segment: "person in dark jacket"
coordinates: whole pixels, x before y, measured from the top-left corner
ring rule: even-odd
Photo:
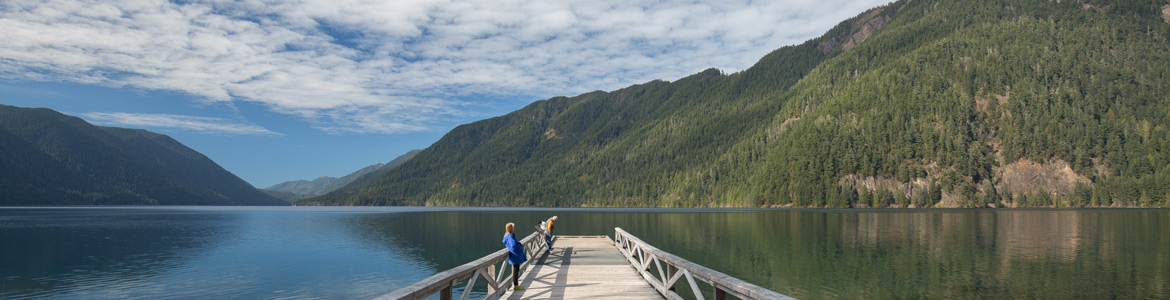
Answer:
[[[514,290],[523,290],[526,289],[518,284],[520,273],[520,265],[527,261],[523,244],[515,237],[514,230],[514,223],[507,223],[505,227],[506,233],[503,238],[503,242],[508,252],[508,262],[512,265]]]

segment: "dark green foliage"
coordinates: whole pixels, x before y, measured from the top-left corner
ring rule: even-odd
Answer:
[[[876,207],[941,204],[960,207],[1015,206],[1159,206],[1170,201],[1170,55],[1170,25],[1160,20],[1157,1],[941,1],[899,1],[842,23],[818,39],[776,50],[748,70],[728,75],[712,69],[673,82],[655,81],[611,92],[598,92],[539,101],[508,115],[460,126],[409,162],[371,184],[304,201],[309,204],[380,205],[651,206],[658,207],[745,206],[851,207],[855,203]],[[1074,191],[1007,191],[1001,178],[1003,167],[1022,160],[1069,163],[1074,171],[1092,181]],[[857,179],[870,177],[899,184],[879,184],[875,190],[858,189]],[[843,42],[863,32],[877,32],[848,50]]]
[[[882,208],[886,207],[890,207],[896,200],[894,195],[888,189],[884,187],[880,187],[876,194],[875,201],[873,207]]]
[[[0,205],[288,205],[282,201],[259,191],[199,153],[166,136],[142,130],[93,126],[78,118],[63,115],[48,109],[31,109],[0,105]]]

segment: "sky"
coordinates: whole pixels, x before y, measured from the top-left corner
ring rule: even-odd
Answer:
[[[47,107],[97,125],[145,129],[172,136],[257,187],[323,176],[339,177],[374,163],[385,163],[410,150],[427,148],[455,126],[508,113],[538,100],[599,90],[609,91],[657,79],[671,81],[713,67],[730,74],[748,68],[762,56],[782,46],[796,44],[818,36],[840,22],[889,0],[674,1],[670,0],[524,1],[500,0],[462,1],[450,0],[205,0],[175,1],[153,0],[82,1],[74,0],[7,0],[0,2],[0,104],[28,107]]]

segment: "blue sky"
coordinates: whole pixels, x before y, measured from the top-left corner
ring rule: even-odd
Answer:
[[[501,0],[465,1],[439,0],[159,1],[5,0],[0,9],[0,104],[51,108],[98,125],[148,129],[174,137],[259,188],[285,181],[343,175],[373,163],[384,163],[412,149],[426,148],[455,126],[510,112],[537,100],[619,88],[656,79],[673,80],[714,66],[728,73],[743,70],[774,49],[816,37],[840,21],[888,1],[858,0],[794,1],[523,1]]]

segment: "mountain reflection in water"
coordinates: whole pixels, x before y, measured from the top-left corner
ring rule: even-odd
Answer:
[[[618,226],[661,249],[738,278],[802,299],[876,298],[1170,298],[1170,210],[891,210],[607,209],[426,208],[187,208],[0,208],[0,298],[307,298],[358,299],[374,297],[502,249],[503,223],[516,222],[519,234],[527,235],[540,220],[558,214],[557,233],[565,235],[611,235]]]

